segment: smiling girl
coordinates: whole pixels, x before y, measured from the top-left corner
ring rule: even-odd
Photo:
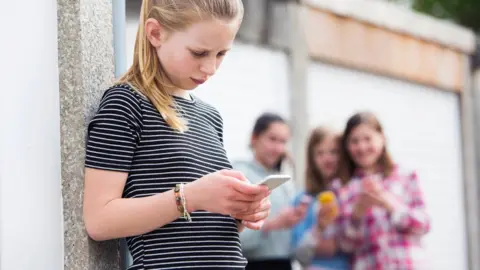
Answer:
[[[380,123],[372,113],[362,112],[352,116],[347,123],[341,145],[341,156],[339,168],[339,179],[334,184],[338,190],[340,207],[340,216],[337,221],[337,225],[340,230],[338,242],[340,247],[347,252],[353,252],[353,269],[364,270],[376,269],[381,270],[399,269],[406,270],[428,269],[423,258],[422,238],[430,230],[430,220],[425,211],[425,205],[417,174],[413,171],[405,169],[394,163],[391,158],[386,146],[386,140]]]

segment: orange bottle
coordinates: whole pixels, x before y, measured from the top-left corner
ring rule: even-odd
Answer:
[[[318,201],[323,204],[334,202],[336,200],[335,195],[332,191],[324,191],[326,192],[321,192],[317,197]]]
[[[321,206],[322,205],[331,204],[333,208],[331,213],[332,217],[337,215],[338,211],[337,205],[336,202],[336,198],[335,194],[331,191],[326,191],[319,194],[318,193],[317,199]]]

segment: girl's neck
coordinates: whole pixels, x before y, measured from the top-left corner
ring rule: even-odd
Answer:
[[[378,168],[375,164],[374,166],[364,167],[366,168],[361,168],[361,169],[365,175],[372,175],[377,173],[378,172]]]
[[[174,96],[182,98],[189,100],[191,100],[191,97],[187,90],[179,89],[175,89],[170,92],[172,96]]]
[[[324,177],[324,182],[327,183],[331,183],[336,177],[335,176],[331,176],[329,177]]]
[[[254,157],[255,162],[259,165],[264,169],[267,171],[272,171],[273,169],[266,165],[265,164],[256,154]]]

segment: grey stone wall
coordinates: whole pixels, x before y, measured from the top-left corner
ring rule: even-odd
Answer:
[[[244,41],[260,45],[264,45],[278,49],[286,50],[289,46],[288,42],[289,36],[288,30],[289,24],[289,15],[287,9],[288,5],[297,2],[292,0],[243,0],[245,11],[244,18],[240,30],[238,34],[238,38]]]
[[[91,269],[111,270],[119,268],[119,255],[117,242],[113,241],[101,243],[94,242],[88,238],[84,228],[82,207],[83,189],[83,170],[85,150],[85,132],[88,121],[97,104],[102,93],[113,81],[114,77],[112,19],[112,1],[106,0],[58,0],[58,35],[61,117],[61,133],[62,185],[64,216],[64,269],[76,269],[80,270]]]

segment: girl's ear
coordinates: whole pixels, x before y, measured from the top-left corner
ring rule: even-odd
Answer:
[[[166,34],[163,28],[158,21],[152,18],[149,18],[145,23],[145,30],[146,36],[149,41],[153,47],[157,48],[161,46],[166,37]]]
[[[256,135],[252,135],[250,139],[250,147],[253,148],[254,148],[255,145],[257,140],[257,136]]]

